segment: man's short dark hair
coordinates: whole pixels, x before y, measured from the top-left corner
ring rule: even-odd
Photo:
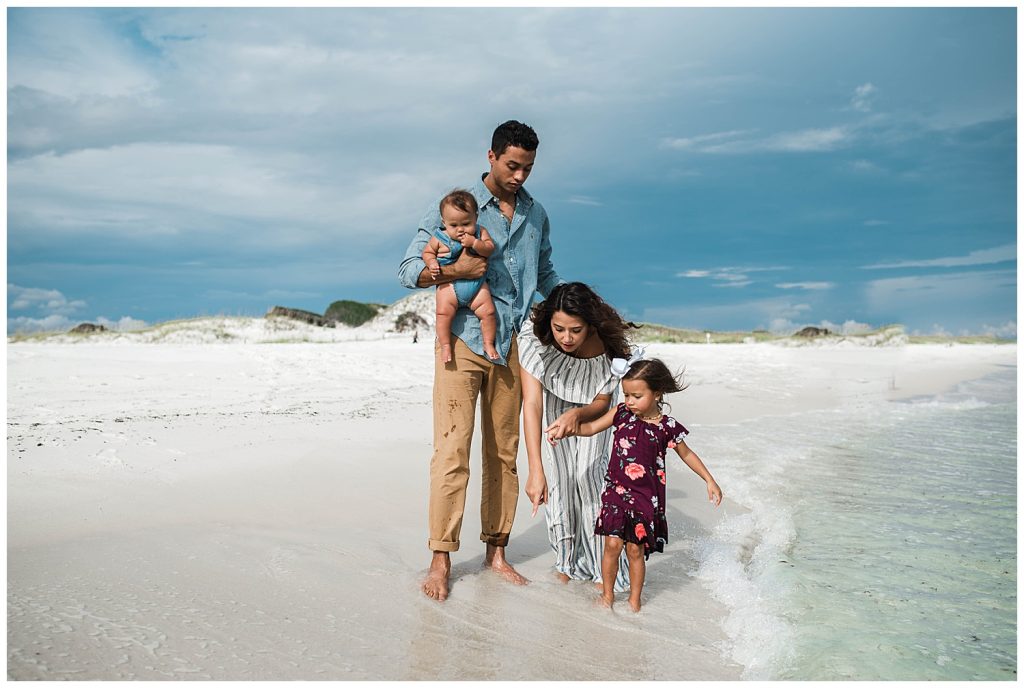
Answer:
[[[492,137],[491,150],[496,157],[500,157],[508,147],[518,147],[528,151],[535,151],[540,143],[534,130],[526,124],[513,120],[509,120],[498,126],[495,130]]]

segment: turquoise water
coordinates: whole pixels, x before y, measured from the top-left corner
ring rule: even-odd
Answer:
[[[718,436],[702,455],[716,457],[715,475],[751,513],[727,516],[715,534],[699,543],[700,577],[731,610],[725,626],[730,639],[723,652],[746,667],[745,677],[765,679],[962,680],[1012,680],[1016,678],[1016,371],[1008,371],[941,397],[803,414],[716,429]]]

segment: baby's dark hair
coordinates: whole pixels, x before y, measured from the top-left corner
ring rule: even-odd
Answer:
[[[475,215],[478,214],[478,204],[473,194],[466,190],[462,189],[454,189],[445,196],[439,203],[439,212],[443,214],[443,210],[446,205],[450,205],[458,209]]]
[[[631,365],[622,380],[643,380],[655,394],[665,394],[679,392],[685,389],[688,385],[682,384],[682,373],[674,376],[667,366],[659,359],[643,359]]]

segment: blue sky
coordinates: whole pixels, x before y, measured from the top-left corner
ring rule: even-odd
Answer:
[[[542,142],[528,188],[550,213],[555,264],[564,278],[589,282],[630,318],[690,328],[791,330],[811,323],[850,331],[899,321],[915,332],[1016,334],[1016,12],[1014,8],[699,9],[531,8],[507,9],[100,9],[8,8],[8,330],[64,329],[84,320],[128,327],[170,319],[213,314],[261,315],[275,304],[321,312],[337,298],[391,303],[409,293],[397,284],[397,265],[423,211],[437,196],[485,171],[490,132],[512,117],[534,125]]]

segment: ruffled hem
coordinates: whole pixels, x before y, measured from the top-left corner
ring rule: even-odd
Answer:
[[[654,532],[650,532],[650,524],[642,518],[638,518],[633,511],[622,511],[618,513],[601,513],[595,525],[595,534],[618,537],[623,540],[643,547],[645,559],[649,558],[651,552],[663,552],[667,539],[667,528],[664,535]],[[643,536],[638,535],[638,525],[642,527]]]

